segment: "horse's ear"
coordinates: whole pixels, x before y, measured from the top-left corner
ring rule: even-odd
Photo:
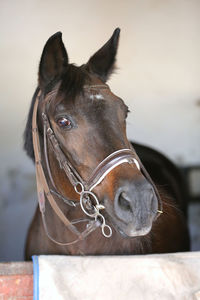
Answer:
[[[119,28],[116,28],[111,37],[104,46],[97,51],[89,60],[86,66],[89,72],[91,72],[95,74],[104,82],[106,82],[111,74],[114,68],[115,61],[118,45],[119,40],[120,30]]]
[[[62,74],[68,63],[68,56],[66,50],[62,41],[62,34],[61,32],[57,32],[57,33],[50,37],[46,43],[44,47],[39,67],[39,84],[40,88],[43,88],[54,81],[59,79]]]

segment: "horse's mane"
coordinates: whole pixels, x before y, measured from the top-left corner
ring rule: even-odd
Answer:
[[[65,96],[73,99],[79,94],[83,91],[83,87],[87,80],[88,83],[89,81],[89,76],[87,72],[84,67],[84,65],[80,67],[78,67],[72,64],[69,64],[59,80],[58,79],[53,81],[46,87],[44,91],[44,95],[48,93],[58,82],[61,82],[59,89],[59,93],[64,93]],[[24,139],[24,149],[29,157],[34,161],[34,156],[32,136],[32,118],[34,105],[38,94],[40,89],[41,88],[37,87],[34,94],[32,99],[31,104],[29,111],[26,125],[23,137]]]

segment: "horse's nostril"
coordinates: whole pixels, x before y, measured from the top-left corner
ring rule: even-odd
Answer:
[[[130,200],[128,196],[125,192],[122,192],[119,196],[118,201],[120,208],[122,208],[124,210],[128,211],[132,211],[131,205],[130,204]]]

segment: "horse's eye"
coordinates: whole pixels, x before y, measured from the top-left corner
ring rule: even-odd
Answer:
[[[65,117],[62,117],[57,120],[57,124],[58,124],[60,128],[67,129],[71,129],[72,128],[72,124],[70,120]]]

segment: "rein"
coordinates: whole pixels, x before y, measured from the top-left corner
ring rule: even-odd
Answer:
[[[138,169],[142,171],[145,176],[153,186],[159,202],[160,206],[157,217],[162,213],[162,203],[158,192],[148,173],[147,172],[136,154],[132,149],[124,149],[118,150],[112,153],[101,162],[94,170],[86,182],[72,165],[64,154],[54,133],[51,127],[46,110],[47,102],[48,106],[56,92],[54,91],[48,94],[44,100],[45,101],[44,110],[42,113],[43,127],[44,151],[45,162],[48,175],[50,181],[53,189],[50,189],[45,174],[41,156],[41,148],[37,123],[37,118],[38,106],[41,95],[41,90],[38,94],[34,105],[32,121],[32,132],[34,153],[35,157],[36,177],[38,200],[43,223],[45,231],[49,239],[58,244],[65,246],[73,244],[84,239],[92,232],[100,226],[103,235],[108,238],[112,236],[112,230],[110,226],[106,224],[105,218],[100,211],[106,208],[104,205],[100,204],[98,198],[93,191],[94,188],[102,182],[102,181],[114,168],[123,163],[135,164]],[[47,147],[47,140],[48,140],[59,163],[60,168],[63,169],[75,191],[80,197],[79,203],[65,198],[57,191],[51,172],[49,162]],[[48,200],[52,208],[59,218],[68,229],[78,237],[72,241],[64,243],[57,241],[53,238],[49,234],[45,216],[45,200]],[[61,199],[70,206],[75,207],[79,205],[85,215],[93,219],[79,219],[71,221],[68,219],[59,207],[53,196],[54,195]],[[87,221],[88,223],[84,231],[80,232],[74,224]],[[106,89],[110,88],[106,85],[98,85],[84,86],[84,88],[89,90],[97,88]]]

